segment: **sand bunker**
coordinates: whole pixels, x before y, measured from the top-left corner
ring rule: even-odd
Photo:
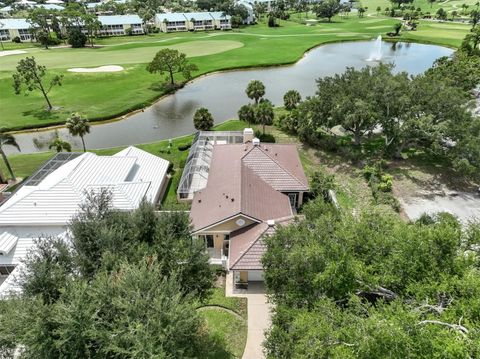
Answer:
[[[106,66],[101,66],[93,68],[73,68],[67,70],[70,72],[83,73],[87,73],[108,72],[117,72],[122,71],[125,69],[121,66],[113,65],[110,65]]]
[[[0,57],[12,55],[15,55],[22,54],[26,53],[26,51],[20,50],[8,50],[6,51],[0,51]]]

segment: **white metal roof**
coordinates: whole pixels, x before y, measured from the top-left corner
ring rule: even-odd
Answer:
[[[112,206],[118,209],[125,210],[136,208],[144,196],[150,203],[156,200],[166,178],[169,162],[161,158],[134,147],[129,147],[112,156],[100,156],[88,152],[67,162],[49,174],[36,185],[24,185],[7,200],[0,208],[0,234],[3,230],[3,226],[40,225],[64,225],[77,213],[80,204],[84,201],[86,192],[103,188],[109,188],[112,193]]]
[[[0,28],[5,29],[29,29],[32,25],[25,20],[27,19],[0,19]]]
[[[51,4],[45,3],[47,4],[38,4],[33,6],[37,8],[40,7],[49,10],[60,10],[58,11],[64,10],[64,7],[55,4],[49,3]]]
[[[230,19],[231,17],[231,16],[226,14],[222,12],[210,12],[209,14],[215,19]]]
[[[0,234],[0,254],[4,255],[9,253],[16,245],[18,240],[18,236],[16,234],[15,235],[13,230],[7,230]]]
[[[189,12],[187,13],[183,13],[184,16],[189,20],[193,19],[197,21],[202,21],[207,20],[212,21],[213,19],[209,12]]]
[[[102,25],[114,25],[135,24],[142,24],[142,22],[141,18],[137,15],[105,15],[103,16],[98,16],[98,20],[100,21]]]
[[[183,22],[188,21],[182,13],[159,13],[157,14],[156,15],[156,19],[158,22],[162,22],[165,20],[169,22]]]

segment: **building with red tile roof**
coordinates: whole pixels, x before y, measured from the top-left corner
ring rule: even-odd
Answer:
[[[251,135],[251,130],[246,129],[244,143],[218,143],[213,146],[207,180],[203,188],[196,191],[193,195],[190,214],[193,234],[202,237],[205,241],[213,263],[222,264],[230,270],[234,271],[237,281],[254,281],[263,279],[263,272],[260,260],[265,250],[263,236],[272,234],[279,223],[285,223],[294,218],[298,207],[302,204],[304,193],[309,191],[308,181],[302,167],[296,146],[291,144],[281,144],[261,143]]]

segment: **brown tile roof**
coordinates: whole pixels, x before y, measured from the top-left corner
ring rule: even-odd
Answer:
[[[243,163],[250,168],[263,180],[272,186],[275,190],[284,192],[291,191],[308,191],[308,182],[303,171],[297,152],[296,148],[291,146],[282,147],[286,145],[269,145],[254,147],[243,157]],[[293,174],[294,172],[300,177],[298,178]],[[280,162],[280,158],[283,163],[283,166]]]
[[[229,269],[232,270],[259,270],[263,269],[261,262],[261,258],[266,250],[265,244],[261,238],[270,227],[265,223],[261,223],[259,224],[254,224],[242,229],[235,231],[230,237],[230,246]]]
[[[249,144],[214,145],[208,180],[206,188],[195,193],[192,203],[190,214],[194,232],[200,230],[240,214],[251,217],[259,222],[293,215],[288,197],[280,192],[281,190],[308,191],[308,182],[302,168],[295,145],[284,145],[272,144],[256,146]]]
[[[231,234],[230,239],[229,270],[263,270],[261,259],[266,250],[266,246],[263,239],[267,235],[273,235],[277,227],[292,223],[293,217],[278,219],[273,226],[269,226],[267,223],[253,224],[245,228],[236,231]]]

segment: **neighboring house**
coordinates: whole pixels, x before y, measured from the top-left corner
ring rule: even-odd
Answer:
[[[190,215],[192,224],[192,233],[204,239],[213,264],[221,264],[233,271],[236,282],[263,281],[263,272],[260,259],[265,250],[262,238],[275,231],[276,226],[293,220],[297,209],[302,205],[304,193],[309,191],[308,181],[304,173],[295,145],[262,143],[253,136],[253,130],[245,129],[242,143],[213,143],[208,164],[202,164],[209,169],[197,168],[197,172],[204,169],[208,174],[203,188],[198,189],[193,195]]]
[[[183,13],[188,22],[188,29],[193,31],[212,30],[215,28],[213,21],[214,21],[213,17],[207,12],[191,12],[189,13]]]
[[[67,227],[72,217],[76,215],[88,192],[95,191],[106,188],[110,190],[112,197],[112,207],[121,210],[129,210],[136,209],[143,198],[156,205],[161,199],[168,183],[167,174],[169,162],[161,158],[134,147],[129,147],[111,156],[101,156],[91,153],[59,153],[46,163],[0,206],[0,297],[18,289],[15,283],[16,275],[20,270],[22,260],[38,238],[59,237],[68,238]]]
[[[155,19],[155,26],[163,32],[189,31],[202,31],[218,29],[221,30],[227,30],[231,29],[231,18],[229,15],[225,15],[221,12],[191,12],[187,13],[172,13],[156,14]]]
[[[104,36],[119,36],[128,34],[127,33],[131,28],[132,34],[144,34],[144,30],[141,18],[137,15],[106,15],[102,16],[98,16],[98,20],[99,20],[101,24],[101,28],[98,33],[99,35]]]
[[[256,22],[255,14],[252,2],[245,0],[240,0],[236,2],[236,5],[240,5],[245,7],[246,8],[248,13],[248,17],[244,20],[243,19],[243,23],[248,25]]]
[[[188,29],[188,25],[186,17],[181,13],[163,13],[161,14],[156,14],[154,22],[156,27],[160,29],[160,31],[164,32],[168,32],[187,31]]]
[[[6,15],[10,15],[14,12],[21,10],[29,10],[35,8],[44,8],[48,10],[56,10],[60,11],[64,9],[63,7],[56,4],[48,3],[48,2],[45,4],[40,4],[32,3],[34,4],[24,3],[14,3],[11,5],[0,8],[0,14]]]
[[[231,28],[231,16],[226,14],[222,12],[210,12],[209,14],[213,19],[214,27],[215,29],[226,30],[230,30]]]
[[[0,39],[3,41],[7,41],[12,40],[16,37],[18,37],[23,41],[28,41],[33,40],[33,36],[31,34],[31,24],[25,19],[0,19]]]

